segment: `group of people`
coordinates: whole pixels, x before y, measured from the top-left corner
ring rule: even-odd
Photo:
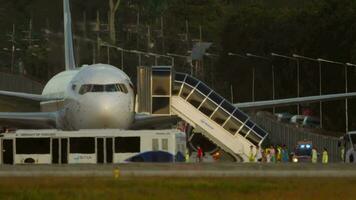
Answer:
[[[249,162],[257,162],[272,163],[281,162],[285,163],[291,161],[290,153],[289,152],[286,146],[286,145],[279,146],[279,145],[275,146],[271,145],[270,147],[264,149],[257,146],[255,151],[254,146],[250,146],[249,158]],[[311,152],[311,162],[313,163],[317,163],[318,161],[318,157],[319,153],[318,153],[316,148],[313,148]],[[322,157],[321,159],[322,163],[327,164],[329,159],[328,158],[328,153],[326,148],[324,148],[322,153]]]
[[[283,162],[289,162],[289,153],[287,148],[285,145],[281,146],[274,146],[272,145],[268,148],[263,149],[258,146],[257,146],[255,151],[253,146],[250,146],[249,161],[252,162],[264,162],[268,163]]]

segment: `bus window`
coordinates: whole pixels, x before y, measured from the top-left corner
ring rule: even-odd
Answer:
[[[140,152],[140,137],[116,137],[115,140],[115,153],[127,153]]]
[[[16,141],[16,154],[50,154],[50,139],[48,138],[17,138]]]
[[[152,139],[152,151],[158,151],[159,149],[158,139]]]
[[[88,137],[84,137],[82,138],[70,138],[70,153],[76,153],[87,154],[91,154],[95,153],[95,138]]]
[[[162,150],[168,151],[168,139],[162,139]]]

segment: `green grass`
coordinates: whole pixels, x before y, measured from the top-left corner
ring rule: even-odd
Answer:
[[[123,199],[127,200],[134,199],[166,199],[164,200],[202,199],[206,200],[213,199],[302,199],[354,199],[355,194],[354,189],[356,185],[356,179],[346,178],[176,178],[154,177],[123,177],[116,180],[109,178],[88,177],[84,178],[76,177],[66,177],[18,178],[0,178],[0,199],[18,199],[22,200],[33,199],[71,199],[75,200],[86,199]]]

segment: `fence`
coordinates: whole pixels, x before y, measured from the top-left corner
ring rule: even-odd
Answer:
[[[263,128],[269,133],[269,140],[270,144],[285,144],[289,150],[293,151],[298,141],[307,140],[312,141],[313,145],[317,147],[318,152],[320,153],[319,160],[320,161],[321,156],[323,148],[326,147],[328,151],[329,159],[330,162],[337,162],[341,160],[340,155],[340,151],[338,147],[338,138],[334,137],[326,136],[308,132],[306,130],[302,129],[286,124],[277,121],[273,119],[269,118],[265,116],[252,116],[253,120]]]

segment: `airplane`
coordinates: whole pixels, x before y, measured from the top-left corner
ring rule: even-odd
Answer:
[[[80,67],[76,67],[74,56],[71,22],[71,18],[69,0],[63,0],[64,14],[65,71],[59,73],[48,81],[40,95],[7,91],[0,91],[0,97],[25,100],[32,103],[36,103],[40,104],[41,112],[0,112],[0,126],[22,128],[33,128],[37,129],[48,128],[53,128],[65,130],[94,129],[108,128],[125,129],[130,129],[154,124],[174,121],[178,119],[176,116],[150,116],[146,114],[139,113],[135,113],[135,94],[132,82],[127,74],[114,66],[106,64],[100,64],[84,65]],[[235,104],[239,108],[256,108],[280,106],[309,102],[334,100],[355,97],[356,93],[345,93],[341,94],[325,95],[310,97],[305,97]]]

